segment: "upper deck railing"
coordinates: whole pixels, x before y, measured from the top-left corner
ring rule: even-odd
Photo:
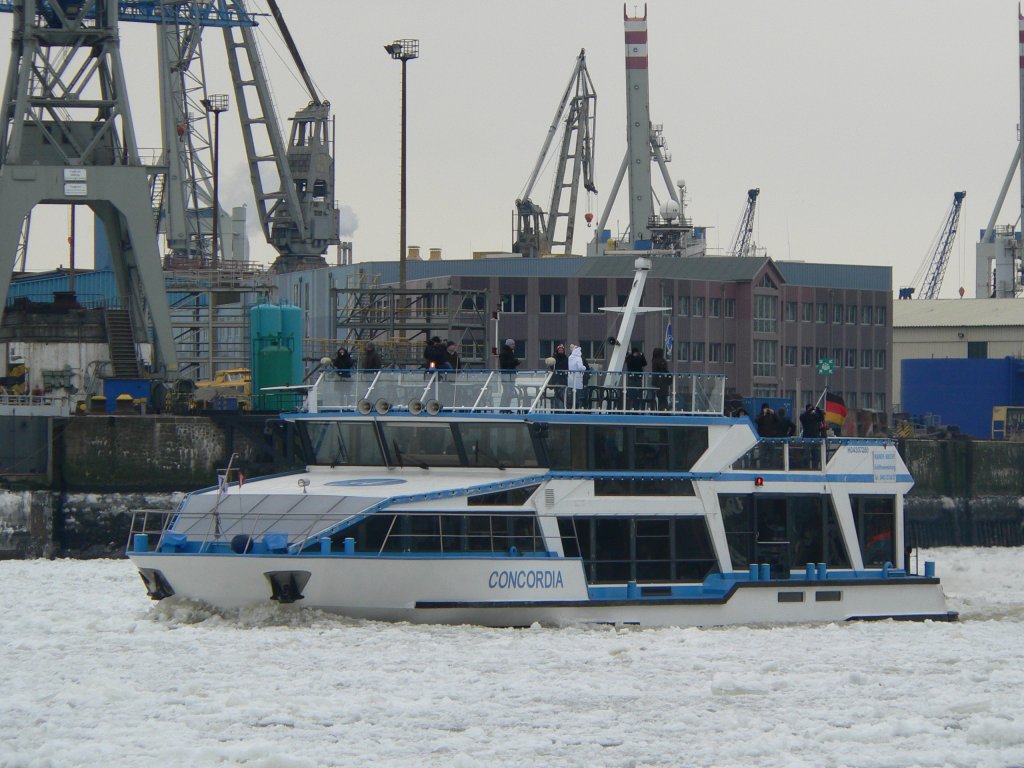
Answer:
[[[494,370],[393,370],[340,372],[329,368],[321,374],[309,393],[305,410],[312,412],[351,411],[385,413],[391,410],[406,410],[412,413],[447,411],[532,413],[539,412],[568,413],[642,413],[718,415],[723,414],[726,376],[710,374],[632,374],[616,372],[587,372],[581,387],[571,387],[566,372],[523,371],[512,374]]]

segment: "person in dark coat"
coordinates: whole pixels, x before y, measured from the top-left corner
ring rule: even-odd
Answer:
[[[345,346],[340,346],[332,361],[333,366],[339,373],[341,378],[351,378],[351,372],[354,362],[349,352]]]
[[[381,369],[383,366],[380,354],[375,347],[373,343],[367,343],[360,361],[360,368],[364,370],[376,371]]]
[[[651,367],[657,399],[657,409],[662,410],[668,410],[670,395],[672,380],[663,348],[656,348],[653,350]]]
[[[779,408],[777,412],[778,422],[778,437],[793,437],[796,433],[796,428],[794,423],[788,416],[785,408]]]
[[[445,359],[451,369],[456,371],[460,369],[460,357],[458,353],[457,344],[453,341],[449,341],[446,346]]]
[[[425,350],[424,354],[427,369],[447,369],[449,365],[446,358],[446,349],[440,337],[434,337]]]
[[[649,362],[638,347],[633,347],[631,353],[626,358],[624,367],[627,372],[627,385],[628,389],[627,406],[630,410],[639,410],[642,405],[643,372]]]
[[[805,411],[800,415],[801,433],[802,438],[818,438],[822,437],[823,412],[809,403],[805,407]]]
[[[553,357],[554,361],[554,373],[551,380],[554,388],[554,400],[557,408],[564,407],[568,373],[568,366],[569,360],[566,351],[565,345],[560,343],[556,347]]]
[[[760,411],[755,421],[759,435],[762,437],[775,437],[779,436],[779,421],[777,416],[767,403],[763,403]]]
[[[511,405],[511,401],[515,391],[516,368],[522,363],[515,355],[515,341],[511,338],[506,340],[499,353],[499,368],[501,372],[502,390],[500,408],[507,408]]]

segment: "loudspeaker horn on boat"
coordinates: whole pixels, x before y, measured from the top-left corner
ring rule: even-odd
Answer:
[[[429,415],[437,415],[441,411],[442,407],[441,403],[434,399],[432,399],[426,402],[425,409]]]
[[[357,404],[357,409],[359,413],[363,415],[367,415],[372,411],[373,405],[366,399],[361,399]]]
[[[410,414],[415,415],[419,415],[423,411],[424,407],[422,402],[418,400],[412,400],[408,405],[408,409]]]
[[[385,415],[389,412],[391,408],[391,404],[387,400],[383,398],[379,398],[374,405],[374,409],[381,415]]]

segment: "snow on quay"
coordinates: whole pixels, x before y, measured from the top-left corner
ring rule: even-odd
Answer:
[[[0,561],[0,667],[5,682],[0,700],[0,766],[16,768],[75,766],[246,766],[253,768],[312,768],[316,766],[631,766],[854,766],[866,768],[901,766],[1021,766],[1024,757],[1024,550],[944,548],[924,553],[936,561],[959,624],[883,622],[790,627],[646,630],[602,628],[503,630],[350,621],[294,606],[269,606],[224,615],[193,603],[151,602],[128,561]]]

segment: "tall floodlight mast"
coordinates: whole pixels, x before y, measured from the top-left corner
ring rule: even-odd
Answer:
[[[140,157],[131,116],[119,46],[118,4],[109,0],[85,0],[76,4],[31,0],[14,2],[12,45],[3,98],[4,125],[0,139],[0,308],[6,300],[24,219],[36,204],[88,205],[102,223],[110,245],[113,271],[121,299],[128,309],[137,338],[146,338],[146,314],[153,325],[157,366],[176,370],[177,363],[150,199],[149,170]]]
[[[594,155],[596,108],[596,92],[586,67],[585,51],[581,50],[546,137],[540,154],[528,180],[522,197],[516,201],[517,231],[513,251],[529,258],[552,254],[568,255],[572,253],[577,204],[581,177],[584,189],[589,193],[597,193],[594,178]],[[533,190],[560,126],[563,132],[549,207],[545,211],[531,199]],[[563,196],[568,190],[568,200],[563,206]]]

